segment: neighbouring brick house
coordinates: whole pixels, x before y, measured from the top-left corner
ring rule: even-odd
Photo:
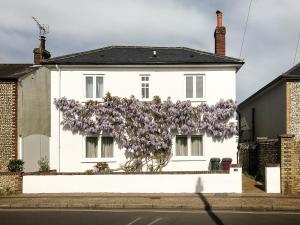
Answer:
[[[294,134],[297,140],[300,140],[300,72],[300,63],[286,72],[279,76],[237,106],[240,119],[239,129],[240,131],[240,142],[255,141],[257,137],[277,138],[281,134]]]
[[[17,145],[18,141],[17,122],[17,106],[18,96],[17,87],[18,79],[23,75],[27,73],[29,69],[30,64],[1,64],[0,67],[0,171],[6,171],[7,165],[10,159],[14,159],[17,158]]]
[[[264,179],[264,168],[268,163],[275,164],[273,163],[281,164],[281,172],[282,192],[286,193],[291,192],[300,192],[300,169],[299,165],[300,157],[299,145],[300,137],[300,63],[285,72],[238,105],[239,123],[239,161],[243,166],[243,170]]]

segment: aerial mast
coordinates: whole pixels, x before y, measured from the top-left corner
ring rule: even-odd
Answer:
[[[47,59],[51,57],[51,55],[45,48],[46,34],[50,33],[49,32],[49,25],[40,23],[38,19],[36,17],[32,16],[33,19],[36,23],[39,29],[40,42],[40,46],[39,48],[35,48],[33,52],[34,54],[34,63],[37,64],[41,64],[43,60],[43,59]]]

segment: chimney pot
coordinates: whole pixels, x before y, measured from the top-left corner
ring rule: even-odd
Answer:
[[[222,12],[219,10],[216,11],[217,17],[217,27],[222,27]]]
[[[219,10],[216,11],[217,17],[217,25],[215,29],[214,35],[215,41],[215,54],[221,56],[225,56],[225,42],[226,28],[223,26],[222,21],[222,12]]]
[[[51,54],[47,51],[45,47],[46,37],[42,35],[40,37],[40,44],[39,48],[35,48],[33,51],[34,55],[34,64],[41,64],[43,60],[43,59],[47,59],[51,57]]]

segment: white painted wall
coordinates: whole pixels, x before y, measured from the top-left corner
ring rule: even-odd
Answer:
[[[155,175],[151,174],[131,175],[47,175],[25,175],[23,178],[23,193],[95,193],[99,192],[114,193],[242,193],[242,168],[230,168],[230,174],[159,174]]]
[[[276,166],[278,167],[265,167],[265,188],[267,193],[281,193],[280,182],[280,166]]]
[[[104,93],[109,92],[113,95],[123,97],[129,97],[132,95],[140,99],[141,95],[141,81],[140,74],[150,74],[150,99],[156,95],[160,96],[163,101],[169,97],[174,101],[181,100],[187,100],[185,97],[185,74],[203,74],[205,77],[205,98],[202,100],[210,104],[214,104],[221,99],[236,99],[236,89],[235,85],[236,75],[235,68],[203,68],[199,67],[187,68],[162,68],[158,67],[152,68],[93,68],[60,68],[62,72],[58,72],[55,68],[51,72],[51,127],[50,150],[50,165],[51,169],[56,169],[61,172],[81,172],[94,167],[95,163],[103,160],[97,159],[92,161],[84,158],[84,140],[82,136],[78,135],[73,135],[70,131],[65,131],[59,126],[60,120],[58,111],[53,104],[54,99],[64,96],[68,98],[84,101],[84,75],[89,74],[100,74],[104,75]],[[203,136],[205,156],[197,159],[176,160],[172,157],[169,163],[164,169],[166,171],[194,171],[207,170],[209,163],[211,157],[218,157],[222,158],[227,157],[233,158],[233,163],[236,163],[237,142],[237,138],[235,137],[219,142],[214,141],[211,137]],[[119,168],[125,159],[123,150],[121,150],[115,145],[114,151],[115,157],[108,162],[111,169]],[[193,101],[194,106],[202,102],[199,101]]]

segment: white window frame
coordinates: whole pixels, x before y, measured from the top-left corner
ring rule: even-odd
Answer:
[[[206,78],[205,74],[184,74],[184,99],[192,101],[206,101]],[[203,81],[203,97],[201,98],[196,98],[196,78],[198,77],[202,77]],[[188,77],[192,77],[193,79],[193,97],[191,98],[187,98],[186,95],[186,78]]]
[[[139,75],[140,79],[140,97],[141,99],[147,101],[145,100],[149,100],[151,99],[150,96],[150,74],[141,74]],[[143,90],[142,84],[148,84],[149,88],[148,86],[149,95],[148,98],[143,98],[142,93],[142,88]],[[148,81],[142,81],[142,77],[148,77]]]
[[[205,149],[205,135],[201,134],[192,134],[190,135],[176,134],[172,141],[172,157],[171,161],[202,161],[206,160]],[[186,156],[176,156],[176,137],[179,136],[186,136],[187,138],[188,155]],[[192,156],[191,153],[191,145],[192,147],[191,138],[193,136],[202,136],[202,147],[203,155],[201,156]]]
[[[103,101],[103,99],[105,96],[106,91],[105,90],[105,74],[83,74],[83,97],[84,101],[92,100],[97,101]],[[86,77],[92,77],[93,79],[93,97],[91,98],[87,98],[86,95]],[[96,78],[98,77],[102,77],[103,81],[103,97],[101,98],[96,98]]]
[[[115,152],[116,154],[115,147],[115,141],[113,138],[113,157],[101,157],[101,151],[102,137],[112,137],[108,135],[102,135],[96,136],[90,135],[88,136],[83,136],[83,141],[82,147],[83,151],[82,154],[82,158],[81,162],[116,162],[116,161]],[[87,158],[86,155],[86,138],[88,137],[98,137],[98,141],[97,146],[98,144],[97,152],[97,156],[99,157],[91,158]]]

